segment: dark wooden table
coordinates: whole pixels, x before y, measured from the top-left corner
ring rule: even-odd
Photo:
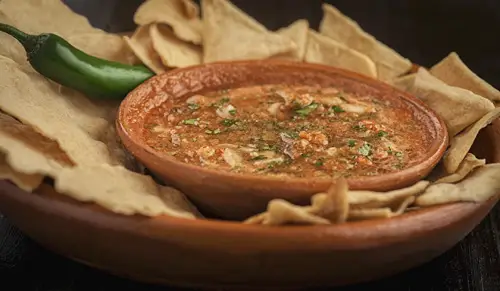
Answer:
[[[374,1],[338,0],[328,1],[358,21],[368,31],[415,62],[427,66],[431,65],[452,50],[457,51],[476,72],[495,86],[500,87],[500,38],[491,30],[500,27],[500,0],[436,0],[432,1],[408,0],[384,0]],[[359,291],[380,289],[389,291],[396,290],[419,291],[500,291],[500,206],[497,206],[492,212],[476,229],[454,248],[428,264],[387,279],[362,285],[334,289]],[[0,214],[0,290],[55,291],[107,291],[116,290],[125,291],[182,290],[180,289],[146,285],[115,277],[68,260],[45,250],[24,236]],[[307,18],[315,28],[321,17],[320,0],[269,0],[263,1],[233,0],[236,4],[273,30],[298,18]],[[65,0],[74,10],[89,17],[93,25],[115,32],[133,29],[132,14],[141,0],[105,0]]]

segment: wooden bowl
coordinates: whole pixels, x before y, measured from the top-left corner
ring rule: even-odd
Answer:
[[[129,94],[120,106],[117,122],[117,131],[127,149],[141,162],[163,180],[181,190],[205,213],[226,219],[241,220],[265,210],[267,203],[274,198],[281,198],[297,204],[308,204],[313,194],[325,191],[331,184],[331,179],[319,178],[292,178],[233,173],[210,169],[182,162],[147,145],[144,139],[145,118],[149,111],[163,103],[168,97],[180,102],[193,95],[209,91],[249,86],[271,84],[316,85],[323,87],[333,86],[351,92],[370,95],[403,104],[426,128],[422,133],[425,139],[431,141],[426,154],[421,156],[414,166],[392,173],[375,176],[348,178],[350,189],[385,191],[404,187],[412,184],[426,176],[438,162],[446,149],[448,136],[445,124],[438,116],[419,99],[376,80],[351,72],[328,66],[293,62],[264,60],[266,61],[243,61],[215,63],[174,70],[153,78],[142,84]]]
[[[191,220],[169,217],[150,218],[117,215],[91,204],[84,204],[55,193],[46,185],[34,194],[25,192],[5,181],[0,181],[0,211],[25,233],[50,250],[91,266],[119,275],[146,282],[207,289],[244,290],[295,290],[310,287],[321,287],[345,285],[373,280],[395,274],[429,261],[449,249],[469,233],[487,214],[497,201],[498,196],[482,204],[458,203],[427,208],[397,217],[327,226],[268,227],[209,220]],[[500,119],[480,133],[472,152],[480,158],[486,158],[489,163],[500,162]]]

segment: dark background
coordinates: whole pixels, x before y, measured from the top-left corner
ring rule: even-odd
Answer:
[[[335,0],[327,1],[358,22],[364,29],[414,62],[429,67],[452,51],[457,51],[464,61],[479,75],[495,86],[500,88],[500,41],[497,31],[500,26],[500,0]],[[394,290],[419,291],[500,291],[500,207],[497,206],[479,226],[456,247],[430,263],[394,277],[364,285],[333,289],[337,291]],[[141,284],[118,278],[78,264],[48,252],[24,236],[0,214],[0,290],[55,291],[109,291],[113,290],[128,291],[153,291],[182,290]],[[313,28],[317,28],[322,15],[320,0],[232,0],[235,4],[272,30],[286,25],[299,18],[308,18]],[[65,0],[74,10],[89,17],[93,25],[112,32],[128,31],[133,30],[132,15],[142,0]]]

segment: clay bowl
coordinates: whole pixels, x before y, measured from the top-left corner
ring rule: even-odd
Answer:
[[[273,84],[316,85],[323,87],[331,86],[341,88],[348,92],[367,94],[383,99],[401,102],[427,129],[421,134],[431,142],[426,155],[421,156],[416,165],[397,172],[376,176],[347,179],[351,189],[385,191],[404,187],[412,184],[426,176],[439,161],[447,145],[448,138],[446,127],[441,119],[421,101],[414,97],[376,80],[357,74],[328,66],[291,62],[265,60],[267,61],[248,61],[226,62],[197,66],[171,71],[151,79],[132,91],[121,104],[117,120],[117,131],[125,146],[139,161],[167,183],[181,190],[204,212],[212,216],[235,220],[241,220],[264,210],[268,202],[275,198],[282,198],[297,204],[309,204],[311,195],[324,191],[331,185],[331,180],[322,178],[289,178],[244,174],[238,174],[209,169],[181,162],[170,156],[151,148],[144,142],[143,133],[145,122],[145,117],[152,108],[158,106],[169,97],[184,103],[186,98],[199,93],[210,91],[256,85]]]
[[[50,250],[91,266],[119,275],[146,282],[218,290],[294,290],[306,288],[346,285],[373,280],[400,272],[429,261],[452,247],[476,226],[497,202],[498,196],[482,204],[459,203],[428,208],[389,219],[382,219],[327,226],[266,227],[211,220],[191,220],[169,217],[148,218],[136,216],[120,216],[90,204],[85,204],[54,193],[49,186],[44,186],[34,194],[25,192],[5,181],[0,181],[0,211],[25,233]],[[490,162],[500,162],[500,119],[482,131],[474,147],[473,154]]]

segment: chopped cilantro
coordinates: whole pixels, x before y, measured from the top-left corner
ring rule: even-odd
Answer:
[[[380,131],[377,133],[378,137],[383,137],[388,135],[389,134],[385,131],[381,131],[383,130]]]
[[[368,156],[372,154],[372,146],[368,143],[365,142],[358,150],[359,153],[364,156]]]
[[[236,113],[236,109],[232,109],[228,111],[230,115],[235,115]]]
[[[151,124],[147,124],[143,127],[149,130],[151,130],[159,125],[155,123],[149,123]]]
[[[196,110],[200,108],[200,105],[199,105],[195,103],[188,103],[188,108],[192,110]]]
[[[311,156],[312,155],[308,153],[305,153],[301,154],[302,159],[303,158],[306,158]]]
[[[341,113],[346,111],[339,106],[334,106],[330,108],[332,109],[331,110],[336,113]]]
[[[403,155],[403,153],[399,151],[395,152],[394,151],[394,155],[397,157],[402,157]]]
[[[354,140],[349,140],[348,143],[349,148],[350,147],[354,147],[356,145],[356,141]]]
[[[325,159],[321,158],[317,160],[314,164],[316,167],[320,167],[324,165],[324,160]]]
[[[225,104],[226,103],[227,103],[231,100],[227,97],[224,97],[220,99],[220,100],[216,102],[211,104],[212,107],[214,107],[218,108]]]
[[[225,118],[227,119],[223,119],[221,122],[222,125],[230,127],[229,126],[235,125],[234,124],[238,121],[234,119],[229,119]]]
[[[306,116],[313,112],[318,106],[318,103],[314,103],[314,102],[310,104],[295,111],[298,115],[302,116]]]
[[[267,159],[267,157],[263,155],[259,155],[257,156],[253,157],[250,159],[254,161]]]
[[[196,119],[187,119],[182,121],[183,124],[188,125],[196,125],[198,121],[197,117]]]

